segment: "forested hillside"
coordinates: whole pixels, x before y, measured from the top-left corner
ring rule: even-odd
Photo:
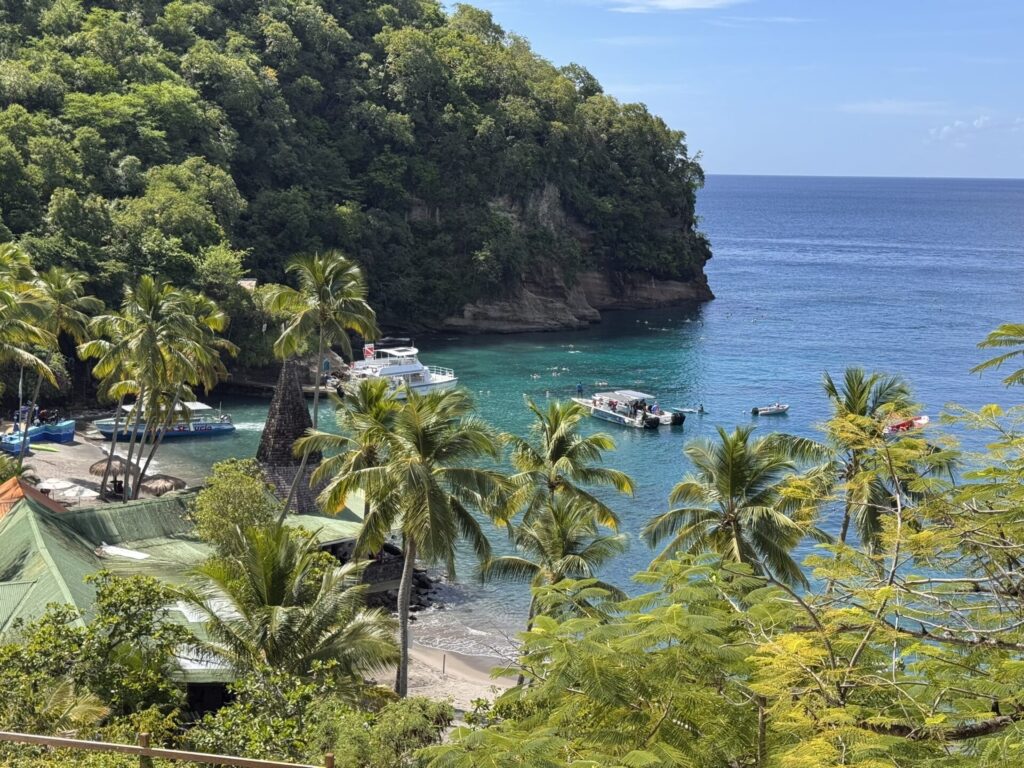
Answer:
[[[229,288],[244,272],[263,281],[282,279],[285,260],[296,252],[333,247],[348,251],[368,271],[372,301],[387,324],[429,323],[478,298],[515,291],[523,275],[557,275],[569,281],[582,269],[687,280],[700,275],[710,247],[694,226],[694,200],[703,172],[688,156],[683,137],[641,106],[616,102],[580,65],[557,68],[534,54],[525,40],[505,32],[484,12],[462,5],[449,16],[435,0],[171,0],[0,0],[0,240],[17,239],[34,257],[38,269],[61,263],[87,271],[100,295],[112,300],[126,280],[148,272],[228,298]],[[244,296],[228,301],[236,318],[247,311]]]

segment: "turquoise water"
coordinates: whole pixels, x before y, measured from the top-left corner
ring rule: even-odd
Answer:
[[[537,399],[573,396],[578,381],[587,389],[631,387],[654,393],[666,406],[706,406],[706,416],[689,416],[684,428],[648,432],[595,423],[619,443],[609,463],[633,475],[639,487],[635,498],[614,501],[632,541],[630,551],[608,568],[605,577],[622,584],[652,556],[636,535],[649,515],[664,509],[670,488],[686,470],[681,450],[686,440],[751,421],[750,407],[780,399],[792,405],[788,416],[761,419],[758,427],[811,435],[829,413],[819,382],[824,369],[837,373],[850,364],[902,373],[910,379],[925,411],[934,415],[950,401],[976,407],[987,402],[1018,403],[1021,393],[1002,390],[995,375],[971,376],[967,370],[985,357],[974,345],[998,323],[1022,319],[1024,279],[1024,181],[711,177],[698,200],[703,229],[711,238],[715,256],[706,269],[717,300],[694,308],[606,315],[605,322],[584,332],[418,339],[425,362],[452,367],[475,396],[482,415],[502,430],[523,432],[531,421],[522,403],[524,394]],[[463,588],[450,591],[447,610],[421,613],[415,634],[420,642],[477,654],[504,648],[526,614],[526,589],[518,586],[473,586],[471,562],[460,561]],[[267,402],[226,401],[239,426],[237,434],[205,443],[167,445],[161,468],[198,479],[213,459],[254,454]],[[503,533],[493,538],[501,549]]]

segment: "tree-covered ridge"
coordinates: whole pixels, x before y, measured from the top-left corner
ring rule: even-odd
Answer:
[[[197,288],[225,290],[247,268],[261,280],[281,280],[285,260],[296,252],[338,247],[350,252],[368,271],[372,300],[389,322],[438,318],[479,297],[506,291],[526,274],[570,276],[581,267],[686,279],[699,274],[710,253],[706,239],[695,230],[694,201],[703,171],[688,155],[683,136],[639,105],[616,102],[582,66],[556,67],[533,54],[526,41],[499,28],[487,13],[464,5],[448,16],[434,0],[343,2],[339,0],[171,0],[0,0],[0,238],[20,240],[41,268],[65,263],[88,272],[101,296],[113,297],[122,283],[148,272]]]

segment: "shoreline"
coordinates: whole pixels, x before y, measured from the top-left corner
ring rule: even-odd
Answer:
[[[516,684],[515,671],[510,671],[508,675],[491,676],[491,670],[506,667],[511,663],[507,660],[490,656],[475,656],[423,646],[413,641],[410,645],[409,694],[421,696],[436,700],[450,700],[455,708],[461,712],[471,711],[475,699],[486,699],[491,701]],[[388,676],[381,676],[387,682]]]

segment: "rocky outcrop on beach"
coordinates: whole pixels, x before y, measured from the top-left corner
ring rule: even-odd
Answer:
[[[551,276],[547,281],[525,283],[508,297],[474,302],[465,306],[461,315],[447,317],[441,325],[442,330],[470,333],[509,333],[581,329],[601,321],[601,311],[647,309],[676,306],[694,302],[712,300],[714,296],[704,276],[695,281],[684,281],[657,279],[649,275],[623,275],[589,271],[578,274],[570,286],[558,275]]]

